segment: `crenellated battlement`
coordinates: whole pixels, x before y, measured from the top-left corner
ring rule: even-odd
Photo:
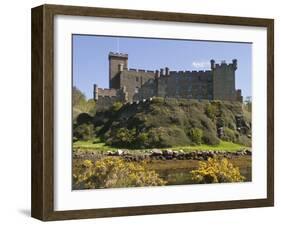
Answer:
[[[98,92],[99,96],[108,96],[112,97],[117,95],[117,90],[115,89],[98,88]]]
[[[109,54],[109,58],[113,57],[128,58],[128,54],[121,53],[115,52],[110,52]]]
[[[223,68],[229,68],[233,70],[236,70],[237,68],[237,59],[233,59],[232,62],[233,63],[226,63],[225,59],[224,61],[223,59],[220,64],[215,62],[215,60],[211,60],[211,69],[213,70]]]
[[[132,68],[131,68],[124,68],[124,71],[135,72],[147,73],[151,73],[152,74],[157,72],[153,70],[138,69]]]
[[[193,76],[202,75],[207,74],[205,75],[210,75],[211,71],[212,70],[201,70],[197,71],[193,70],[191,71],[188,70],[184,71],[170,71],[170,75],[173,76],[179,75],[180,76],[184,75]]]
[[[201,70],[197,71],[193,70],[177,71],[169,71],[167,75],[163,70],[161,75],[161,70],[147,70],[143,69],[129,68],[124,68],[123,71],[134,72],[146,73],[155,74],[159,74],[159,76],[166,76],[183,75],[198,75],[206,73],[208,74],[212,71],[210,70]]]

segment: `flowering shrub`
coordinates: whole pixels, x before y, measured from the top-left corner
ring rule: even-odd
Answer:
[[[158,174],[155,171],[147,170],[145,162],[127,162],[120,158],[114,157],[107,157],[93,162],[90,160],[85,160],[82,164],[74,166],[73,172],[74,186],[75,189],[92,188],[103,188],[126,187],[153,186],[165,185],[167,182],[160,178]]]
[[[209,158],[207,162],[200,161],[199,164],[199,168],[191,171],[192,179],[194,181],[198,183],[215,183],[234,182],[241,182],[245,180],[245,177],[241,175],[238,167],[234,167],[226,158],[221,159],[215,158]]]

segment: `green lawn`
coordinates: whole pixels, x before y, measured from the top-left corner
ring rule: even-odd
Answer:
[[[248,147],[246,147],[242,145],[224,141],[221,141],[219,145],[214,146],[202,144],[203,145],[189,146],[181,146],[170,148],[168,149],[174,150],[181,150],[186,151],[201,150],[224,151],[235,151]],[[103,143],[98,140],[94,140],[96,141],[78,141],[74,143],[73,144],[74,151],[76,149],[94,150],[103,152],[104,151],[114,151],[118,149],[113,147],[108,146],[104,143]],[[150,149],[144,149],[144,151],[148,150]],[[168,148],[161,148],[163,149],[167,149]]]
[[[215,146],[207,145],[203,144],[194,146],[186,146],[171,148],[173,150],[181,150],[185,151],[200,150],[204,150],[221,151],[235,151],[248,147],[246,147],[242,145],[230,142],[222,141],[220,141],[220,144]]]
[[[74,143],[73,144],[73,149],[88,149],[100,151],[113,151],[118,149],[113,147],[108,146],[104,143],[97,140],[95,141],[78,141]]]

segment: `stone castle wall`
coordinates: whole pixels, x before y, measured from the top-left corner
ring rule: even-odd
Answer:
[[[154,94],[154,87],[148,86],[149,82],[154,82],[155,75],[155,71],[150,71],[131,69],[125,69],[124,71],[120,72],[120,81],[121,87],[126,87],[126,90],[128,94],[128,99],[130,102],[133,101],[140,99],[145,99],[149,97]]]
[[[150,98],[155,96],[173,98],[201,99],[212,100],[244,101],[240,90],[235,90],[235,71],[237,68],[237,60],[233,60],[231,64],[227,64],[223,62],[220,64],[215,64],[215,60],[211,60],[211,70],[201,71],[171,71],[167,68],[154,71],[152,70],[132,69],[128,69],[128,54],[113,53],[109,53],[109,75],[110,85],[109,89],[101,89],[94,85],[94,98],[103,106],[110,105],[117,101],[124,102],[132,102]]]
[[[180,72],[171,71],[169,75],[164,76],[160,76],[157,80],[158,84],[157,89],[158,96],[167,97],[173,97],[193,99],[212,99],[212,76],[211,71],[178,71]]]
[[[235,72],[236,68],[235,64],[226,64],[224,61],[221,65],[217,64],[216,63],[213,69],[213,97],[214,99],[223,100],[230,100],[232,101],[236,100],[235,78]]]
[[[98,88],[98,93],[100,97],[104,96],[113,97],[117,95],[117,89],[110,89],[102,88]]]

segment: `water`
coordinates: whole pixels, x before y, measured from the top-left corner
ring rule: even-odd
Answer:
[[[154,170],[158,173],[160,177],[167,181],[167,185],[175,185],[190,184],[194,184],[194,181],[192,181],[190,171],[196,169],[198,166],[199,161],[195,160],[156,160],[151,162],[148,166],[149,168]],[[245,177],[245,181],[251,181],[252,177],[251,157],[249,156],[241,156],[230,160],[234,166],[238,166],[241,174]]]

